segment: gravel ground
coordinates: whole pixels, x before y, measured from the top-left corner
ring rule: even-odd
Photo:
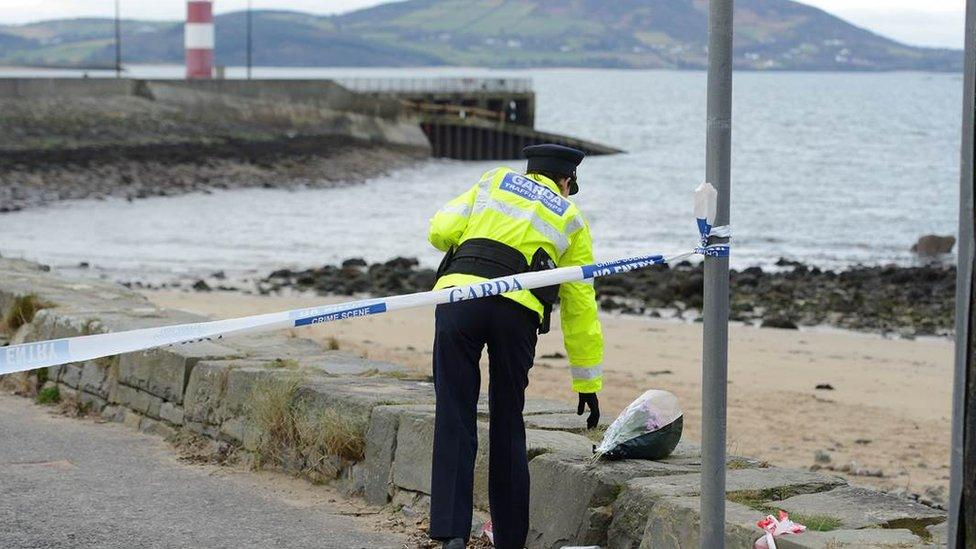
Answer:
[[[325,488],[317,488],[282,475],[182,463],[162,439],[137,433],[118,424],[103,424],[59,416],[22,398],[0,394],[0,546],[6,549],[29,548],[157,548],[191,547],[226,548],[314,547],[342,549],[365,548],[404,548],[409,541],[406,535],[394,532],[343,508],[343,503]]]

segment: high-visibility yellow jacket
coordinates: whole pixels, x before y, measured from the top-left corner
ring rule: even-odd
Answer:
[[[486,237],[522,251],[529,263],[540,246],[555,260],[558,267],[584,265],[594,262],[589,226],[576,206],[561,195],[557,184],[548,178],[535,174],[525,176],[507,168],[499,168],[485,173],[477,184],[445,205],[430,221],[428,240],[438,249],[445,252],[469,239]],[[561,323],[565,346],[571,367],[573,391],[583,393],[599,392],[602,387],[603,339],[592,280],[561,284],[559,292]],[[444,275],[435,283],[435,289],[476,283],[486,278],[460,273]],[[543,306],[529,290],[521,290],[503,295],[543,316]]]

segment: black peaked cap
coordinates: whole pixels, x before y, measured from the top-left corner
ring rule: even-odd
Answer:
[[[585,156],[584,152],[573,148],[555,144],[542,144],[525,147],[522,152],[528,161],[527,173],[545,172],[569,176],[575,174],[577,166],[581,163]]]

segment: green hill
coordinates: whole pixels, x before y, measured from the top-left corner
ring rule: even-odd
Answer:
[[[334,16],[316,16],[297,12],[257,11],[254,15],[254,63],[267,66],[410,66],[451,65],[503,67],[548,67],[557,66],[697,69],[706,67],[707,3],[701,0],[411,0]],[[961,51],[907,46],[850,24],[819,9],[787,0],[736,0],[735,66],[740,69],[769,70],[962,70]],[[110,19],[78,19],[41,22],[22,26],[0,26],[0,64],[104,64],[114,60],[113,29]],[[178,63],[182,61],[182,23],[176,22],[126,21],[123,25],[124,58],[128,63]],[[245,60],[244,13],[238,12],[217,16],[217,63],[237,66]]]

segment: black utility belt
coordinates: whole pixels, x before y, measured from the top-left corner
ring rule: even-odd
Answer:
[[[534,255],[531,263],[526,261],[524,254],[515,248],[494,240],[482,238],[475,238],[464,241],[458,248],[449,250],[442,261],[437,272],[437,278],[449,274],[467,274],[492,279],[521,273],[548,270],[556,267],[555,262],[544,249],[539,248]],[[543,306],[544,310],[543,318],[538,332],[543,335],[549,331],[552,308],[558,301],[559,285],[554,285],[530,290]]]

